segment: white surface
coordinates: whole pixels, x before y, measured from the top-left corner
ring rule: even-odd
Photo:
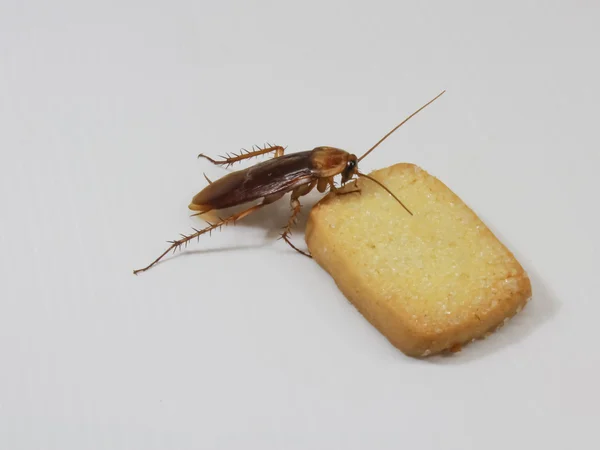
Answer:
[[[598,196],[599,2],[427,2],[200,2],[185,1],[5,2],[0,5],[0,249],[0,449],[400,449],[598,448],[599,358]],[[401,355],[348,304],[322,269],[275,239],[290,210],[286,198],[248,222],[196,242],[184,253],[135,278],[131,270],[146,264],[165,248],[165,241],[202,223],[189,217],[188,202],[205,184],[202,171],[215,178],[225,172],[195,158],[200,151],[215,155],[268,141],[286,145],[291,152],[329,144],[359,153],[443,88],[448,93],[408,123],[363,163],[365,172],[401,161],[415,162],[440,178],[472,206],[514,252],[532,276],[535,299],[527,309],[499,333],[453,357],[417,361]],[[303,247],[301,228],[293,237]]]

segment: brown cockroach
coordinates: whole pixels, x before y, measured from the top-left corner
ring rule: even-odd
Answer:
[[[207,159],[214,164],[228,167],[236,162],[274,152],[274,158],[242,170],[232,172],[213,182],[206,178],[209,184],[192,199],[188,209],[195,211],[195,215],[237,206],[260,199],[260,203],[209,225],[202,229],[193,228],[194,232],[172,241],[168,241],[171,245],[157,258],[145,268],[134,270],[134,274],[148,270],[170,252],[179,249],[190,241],[225,225],[236,222],[261,208],[278,200],[290,191],[292,214],[281,236],[293,249],[306,256],[310,255],[295,247],[288,238],[302,208],[298,198],[306,195],[316,187],[321,194],[328,190],[338,195],[359,192],[359,189],[343,192],[334,186],[334,176],[341,175],[341,186],[352,180],[354,175],[366,178],[377,184],[385,190],[412,216],[412,213],[390,190],[374,178],[358,171],[358,163],[395,131],[415,115],[442,95],[444,91],[410,115],[389,132],[359,158],[352,154],[341,149],[327,146],[320,146],[310,150],[284,155],[285,148],[275,145],[243,152],[215,160],[203,154],[197,156]]]

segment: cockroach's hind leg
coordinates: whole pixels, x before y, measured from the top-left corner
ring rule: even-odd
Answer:
[[[209,184],[209,185],[213,183],[212,182],[207,176],[204,172],[203,175],[206,180]]]
[[[204,158],[216,165],[228,167],[233,164],[240,161],[266,154],[274,152],[275,153],[274,157],[276,158],[284,155],[285,150],[284,147],[275,145],[266,145],[263,147],[257,147],[250,150],[242,149],[238,154],[234,153],[221,156],[221,160],[216,160],[202,153],[198,155],[198,158]]]
[[[202,229],[194,229],[194,232],[188,235],[182,234],[180,239],[169,241],[171,245],[157,258],[147,266],[141,269],[134,270],[133,273],[137,275],[138,273],[143,272],[151,268],[166,256],[171,251],[175,252],[188,244],[192,240],[198,238],[203,234],[210,233],[214,230],[235,222],[258,210],[268,203],[263,203],[253,206],[245,210],[224,219],[221,219],[217,222],[211,224],[207,227]]]

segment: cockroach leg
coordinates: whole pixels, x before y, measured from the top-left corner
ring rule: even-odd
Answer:
[[[242,149],[239,154],[234,153],[221,156],[222,160],[216,160],[204,154],[199,154],[198,158],[202,157],[217,165],[222,165],[228,167],[233,164],[240,161],[262,155],[274,152],[274,156],[275,158],[283,156],[285,149],[280,146],[272,146],[268,145],[262,148],[258,147],[250,151]]]
[[[337,195],[338,195],[339,191],[336,187],[334,183],[334,182],[333,178],[330,178],[329,181],[330,192],[332,192]]]
[[[335,191],[335,195],[341,196],[344,195],[356,193],[361,194],[361,190],[357,188],[350,191],[341,191],[339,190]]]
[[[312,259],[311,255],[299,249],[288,239],[291,234],[291,228],[295,225],[297,221],[297,217],[301,210],[302,206],[299,201],[298,198],[307,194],[313,189],[317,182],[313,181],[314,182],[299,187],[294,190],[292,194],[290,203],[292,208],[292,214],[281,236],[281,240],[282,239],[295,250],[300,253]]]
[[[312,258],[312,256],[305,252],[299,249],[290,241],[289,237],[291,234],[291,229],[296,223],[298,214],[299,214],[301,209],[301,205],[298,199],[291,199],[291,205],[293,209],[292,215],[289,220],[287,225],[284,230],[281,236],[282,239],[295,250],[300,253],[308,257]]]
[[[353,186],[354,184],[354,189],[346,191],[343,191],[339,189],[337,189],[333,192],[337,195],[344,195],[356,193],[361,194],[361,189],[357,187],[356,180],[354,180]]]
[[[332,182],[332,178],[319,178],[317,184],[317,189],[319,193],[324,193]]]
[[[204,177],[209,184],[209,185],[213,183],[212,182],[207,176],[205,173],[203,173]]]
[[[218,228],[219,229],[223,226],[234,223],[252,213],[272,202],[275,199],[266,199],[261,203],[224,219],[220,219],[217,223],[211,224],[207,227],[199,230],[194,228],[194,233],[187,235],[182,234],[180,239],[171,241],[168,241],[171,245],[157,258],[150,264],[144,268],[132,271],[135,274],[148,270],[158,262],[171,251],[175,252],[183,246],[187,246],[187,243],[193,239],[198,238],[204,234],[209,233]]]

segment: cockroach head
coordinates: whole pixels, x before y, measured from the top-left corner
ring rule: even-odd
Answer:
[[[355,154],[350,154],[346,163],[346,165],[342,173],[342,184],[344,184],[350,180],[358,171],[358,159]]]

